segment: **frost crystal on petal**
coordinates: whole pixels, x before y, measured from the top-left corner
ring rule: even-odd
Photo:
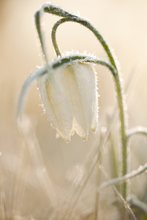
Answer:
[[[72,135],[77,134],[84,139],[88,137],[90,130],[94,131],[97,129],[98,121],[98,103],[97,80],[97,74],[89,64],[81,63],[77,63],[69,66],[65,66],[55,69],[48,75],[48,74],[44,76],[38,81],[41,98],[49,120],[52,125],[56,130],[58,135],[59,136],[68,141],[70,141]]]

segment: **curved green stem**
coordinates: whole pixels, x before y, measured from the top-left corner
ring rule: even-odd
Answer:
[[[124,93],[123,92],[122,85],[117,65],[114,56],[107,43],[104,39],[103,37],[92,24],[88,21],[84,19],[65,11],[60,8],[50,4],[44,4],[40,10],[41,12],[50,13],[64,18],[61,19],[54,25],[52,33],[52,37],[54,46],[58,56],[60,53],[56,40],[56,31],[58,26],[63,23],[66,22],[70,21],[78,23],[84,26],[90,30],[96,37],[102,46],[108,57],[109,61],[111,65],[110,66],[114,68],[115,72],[114,77],[115,84],[117,96],[118,108],[119,108],[120,128],[121,143],[122,151],[122,168],[121,175],[123,176],[127,174],[128,168],[128,153],[127,140],[127,136],[126,132],[127,128],[126,118]],[[42,51],[46,53],[43,49],[44,47],[44,42],[42,41],[43,37],[42,39],[41,25],[39,17],[40,15],[41,17],[42,13],[40,14],[38,10],[35,15],[36,24],[37,32],[38,30],[38,35],[42,45]],[[127,197],[127,182],[125,182],[122,187],[121,192],[124,199],[128,198]]]
[[[41,18],[43,14],[43,11],[41,10],[39,11],[37,11],[35,15],[35,23],[38,34],[38,35],[40,42],[43,55],[46,63],[48,63],[48,58],[46,49],[44,37],[44,33],[41,26]]]
[[[63,18],[68,20],[66,21],[71,21],[79,23],[86,27],[93,32],[93,33],[101,44],[104,49],[104,50],[107,54],[109,60],[112,66],[116,68],[117,70],[117,66],[114,58],[112,54],[112,52],[109,47],[107,43],[104,39],[103,37],[91,23],[85,19],[81,18],[62,9],[58,7],[51,4],[44,4],[40,10],[35,13],[35,21],[38,34],[42,46],[42,50],[44,48],[44,44],[42,39],[43,39],[41,31],[41,21],[40,17],[42,16],[43,12],[53,14],[61,17],[65,17]]]
[[[121,165],[122,163],[121,170],[121,175],[123,176],[127,174],[128,170],[128,155],[129,157],[128,147],[127,132],[126,134],[127,128],[127,124],[125,108],[126,108],[125,103],[125,101],[122,87],[121,82],[121,78],[120,80],[119,72],[115,77],[115,83],[117,98],[119,111],[120,125],[121,144],[122,158]],[[122,195],[125,200],[127,199],[128,193],[128,186],[127,182],[125,182],[122,184],[121,191]]]
[[[145,127],[137,126],[139,127],[135,127],[133,128],[128,130],[127,134],[128,138],[129,141],[130,139],[130,138],[136,135],[144,135],[142,136],[147,137],[147,128]]]
[[[115,64],[115,67],[114,64],[114,59],[112,55],[112,53],[110,57],[109,53],[111,53],[110,50],[110,49],[105,50],[109,58],[109,60],[112,66],[114,66],[116,70],[116,73],[114,78],[116,90],[118,104],[119,110],[119,114],[121,125],[120,131],[121,135],[122,153],[122,163],[121,174],[125,176],[128,171],[128,156],[127,137],[126,133],[127,125],[125,113],[125,103],[122,85],[120,76],[118,71]],[[83,20],[79,20],[81,21],[71,18],[63,18],[61,19],[55,23],[52,29],[52,41],[57,55],[61,55],[57,42],[56,37],[57,28],[62,24],[66,22],[70,22],[70,21],[79,23],[85,26],[93,32],[96,36],[99,41],[99,35],[97,35],[97,31],[95,31],[95,27],[94,29],[91,24],[88,24],[88,26],[87,26],[87,22],[83,22]],[[127,183],[124,183],[122,187],[122,194],[125,199],[126,199],[127,195]],[[109,48],[106,43],[104,49]],[[103,42],[102,46],[103,45],[105,41],[103,40],[102,39],[101,43]],[[112,61],[113,59],[113,63]]]
[[[129,173],[128,173],[124,176],[123,176],[109,180],[106,182],[102,183],[102,184],[98,189],[98,191],[100,191],[105,188],[108,187],[113,186],[111,185],[116,185],[126,181],[127,180],[131,179],[145,173],[147,170],[147,163],[143,165],[142,165],[137,169],[132,171]]]
[[[59,67],[63,65],[70,65],[75,62],[95,63],[103,66],[107,68],[111,71],[112,75],[115,76],[115,69],[108,63],[91,56],[87,56],[82,54],[77,54],[79,55],[73,55],[61,57],[53,62],[54,63],[50,63],[43,67],[37,70],[28,77],[24,83],[21,90],[18,101],[17,108],[17,118],[20,119],[24,108],[24,105],[27,93],[30,87],[34,81],[38,80],[38,79],[46,74],[50,74],[50,72],[54,69]]]

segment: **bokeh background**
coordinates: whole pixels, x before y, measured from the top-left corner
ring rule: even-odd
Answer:
[[[127,90],[128,112],[129,123],[130,127],[136,125],[140,125],[147,126],[147,118],[146,114],[147,110],[147,45],[147,1],[145,0],[60,0],[53,0],[52,3],[56,4],[71,12],[78,13],[83,17],[87,18],[95,25],[112,47],[120,63],[125,86],[130,79],[130,84]],[[36,0],[25,1],[17,0],[0,0],[0,104],[0,151],[3,155],[4,152],[17,152],[21,142],[17,131],[15,114],[17,101],[22,84],[29,74],[38,66],[42,65],[43,61],[39,43],[34,23],[34,12],[46,1]],[[102,58],[106,58],[102,49],[90,32],[77,24],[66,24],[59,28],[58,35],[58,41],[62,51],[72,50],[85,51],[96,55]],[[46,122],[45,116],[42,112],[38,95],[38,92],[34,84],[30,92],[26,110],[32,119],[37,133],[47,161],[48,155],[54,154],[53,147],[57,150],[59,145],[64,146],[63,140],[56,140],[55,133]],[[96,67],[99,75],[100,111],[100,122],[102,125],[106,123],[106,117],[107,113],[111,112],[115,104],[115,95],[113,88],[112,78],[108,72],[102,68]],[[147,151],[145,141],[140,138],[134,140],[134,167],[146,161],[146,153]],[[52,47],[50,37],[50,30],[56,18],[50,15],[44,15],[44,30],[46,30],[46,41],[48,46],[49,56],[51,60],[56,56]],[[73,145],[78,142],[84,150],[85,145],[76,136]],[[47,150],[48,140],[53,146],[52,150]],[[54,167],[56,163],[52,161]]]
[[[129,119],[130,126],[137,125],[147,125],[147,120],[146,116],[147,108],[147,104],[146,100],[147,94],[146,84],[147,80],[147,64],[146,60],[147,42],[147,32],[146,23],[147,17],[146,13],[147,9],[147,4],[146,0],[131,0],[127,1],[115,0],[91,1],[77,0],[71,1],[61,0],[63,1],[55,0],[52,3],[59,5],[69,11],[80,14],[90,20],[95,25],[112,47],[120,63],[121,69],[125,85],[130,80],[131,82],[127,91],[127,95]],[[1,73],[0,78],[0,98],[1,102],[0,109],[0,139],[1,145],[5,147],[11,145],[15,139],[16,132],[14,128],[15,124],[15,120],[16,104],[22,84],[27,77],[35,68],[43,63],[40,47],[34,23],[34,13],[45,1],[38,0],[36,1],[1,0],[0,15],[0,69]],[[86,51],[96,55],[101,58],[105,58],[105,54],[90,32],[79,25],[71,24],[66,24],[59,28],[58,35],[59,46],[62,51],[77,50],[82,52]],[[100,68],[98,70],[99,75],[100,107],[100,118],[105,121],[106,114],[113,108],[115,95],[113,91],[113,84],[109,73]],[[48,47],[50,60],[54,58],[55,54],[52,47],[50,37],[50,32],[54,19],[50,14],[44,17],[44,29],[47,34],[46,39]],[[30,93],[30,100],[27,107],[34,118],[41,109],[39,105],[38,94],[35,86]]]
[[[146,102],[146,94],[147,96],[146,83],[147,78],[146,69],[147,32],[146,23],[146,16],[147,4],[145,0],[131,0],[127,1],[115,0],[80,1],[76,0],[64,1],[55,0],[52,2],[72,12],[81,14],[81,16],[88,18],[100,31],[113,48],[121,66],[122,74],[126,82],[130,74],[134,74],[132,81],[133,87],[130,87],[129,95],[131,92],[129,103],[129,110],[131,123],[146,125],[147,121],[146,116],[147,107]],[[0,47],[1,51],[0,56],[0,65],[1,73],[0,77],[1,117],[0,115],[2,123],[6,129],[11,125],[14,114],[19,91],[24,80],[35,68],[37,66],[42,64],[42,59],[39,42],[38,41],[34,23],[34,13],[45,1],[38,0],[34,1],[1,0],[0,15]],[[104,54],[91,33],[77,24],[64,24],[58,32],[59,45],[62,51],[71,50],[77,50],[90,52],[100,57],[104,57]],[[108,74],[103,77],[104,74],[99,74],[100,80],[99,85],[102,89],[100,103],[104,113],[106,107],[110,107],[111,101],[111,83]],[[49,36],[50,27],[52,27],[53,16],[45,16],[44,23]],[[49,53],[51,58],[55,57],[50,39],[46,38],[49,48]],[[103,100],[103,92],[105,96]],[[33,107],[33,99],[31,104]]]

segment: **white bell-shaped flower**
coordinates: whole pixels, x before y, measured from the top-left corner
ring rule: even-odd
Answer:
[[[45,110],[47,114],[49,120],[52,126],[56,129],[57,135],[61,137],[67,141],[70,141],[72,135],[76,133],[85,140],[88,136],[91,130],[94,131],[97,129],[98,121],[98,103],[97,80],[97,74],[91,65],[83,63],[76,63],[67,66],[63,65],[63,66],[52,70],[50,73],[45,75],[39,79],[38,83],[42,101]]]

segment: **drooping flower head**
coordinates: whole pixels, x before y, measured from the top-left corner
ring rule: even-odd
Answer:
[[[41,95],[41,99],[49,121],[56,130],[57,134],[66,140],[70,141],[72,134],[76,133],[85,140],[88,136],[91,130],[94,131],[97,129],[98,121],[98,104],[97,81],[97,74],[94,70],[92,66],[88,64],[78,62],[78,63],[66,66],[65,65],[56,69],[45,75],[38,80],[39,90]]]
[[[61,137],[67,141],[70,141],[72,136],[76,133],[85,140],[87,139],[91,131],[96,131],[98,124],[98,103],[97,74],[92,65],[81,61],[76,62],[72,62],[72,61],[67,64],[61,65],[61,63],[65,58],[65,57],[62,57],[61,60],[58,59],[53,62],[50,67],[46,66],[38,70],[27,79],[23,86],[18,104],[18,114],[20,118],[23,108],[25,95],[31,83],[37,79],[41,100],[48,119],[52,127],[56,129],[57,136]],[[70,60],[75,56],[66,56],[66,58]]]
[[[98,107],[97,76],[96,72],[93,66],[89,63],[96,63],[104,66],[108,68],[115,75],[113,66],[106,62],[98,59],[95,57],[81,54],[73,53],[64,57],[60,52],[56,39],[56,31],[59,25],[67,21],[71,21],[79,23],[85,26],[92,31],[107,51],[108,56],[110,61],[113,63],[113,58],[110,51],[102,37],[96,30],[92,25],[85,20],[75,15],[69,13],[53,5],[49,4],[45,4],[40,10],[36,12],[35,17],[36,26],[42,50],[45,60],[45,66],[38,70],[27,79],[22,88],[22,90],[18,104],[18,113],[19,117],[23,109],[24,100],[27,91],[33,81],[37,79],[41,99],[48,119],[52,127],[56,129],[57,135],[70,142],[72,135],[77,134],[84,139],[87,139],[91,131],[96,131],[98,124]],[[57,55],[58,55],[54,62],[49,62],[44,41],[44,37],[43,32],[41,26],[41,18],[43,13],[45,12],[64,17],[54,24],[52,31],[52,42]],[[115,62],[114,65],[115,68]]]

